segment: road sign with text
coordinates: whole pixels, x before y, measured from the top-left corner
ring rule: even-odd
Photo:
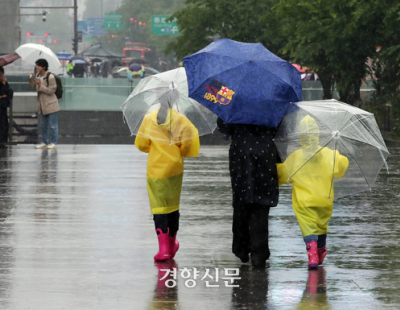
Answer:
[[[121,22],[121,19],[122,15],[120,14],[105,13],[104,16],[104,29],[112,30],[116,30],[123,29],[125,25],[125,24]]]
[[[158,35],[175,35],[179,34],[179,30],[177,25],[175,22],[175,20],[170,22],[168,22],[165,20],[172,16],[168,15],[152,15],[151,23],[152,33]]]
[[[82,21],[78,21],[78,31],[81,31],[83,35],[103,35],[104,33],[104,28],[103,30],[104,24],[104,19],[100,18],[88,18],[88,20]]]

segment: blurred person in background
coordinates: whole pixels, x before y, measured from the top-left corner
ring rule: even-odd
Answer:
[[[4,75],[4,68],[0,65],[0,149],[8,148],[5,144],[8,140],[9,123],[8,122],[7,108],[10,107],[13,96],[13,91],[8,84],[7,79]]]

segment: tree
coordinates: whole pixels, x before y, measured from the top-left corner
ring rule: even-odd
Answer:
[[[166,52],[170,53],[174,52],[177,58],[182,58],[203,48],[217,38],[227,38],[238,41],[251,43],[260,42],[272,52],[276,53],[280,47],[277,39],[271,40],[277,32],[276,23],[273,23],[268,13],[270,13],[275,0],[267,0],[263,1],[251,0],[186,0],[186,7],[174,14],[171,18],[176,18],[180,33],[178,37],[168,45]],[[260,20],[264,17],[264,23]]]
[[[366,1],[355,0],[351,1],[343,0],[281,0],[274,8],[281,21],[283,35],[287,38],[287,43],[283,51],[289,54],[291,58],[308,66],[319,75],[324,89],[324,99],[332,98],[332,89],[335,82],[340,95],[340,99],[350,104],[361,104],[360,91],[361,81],[371,72],[366,62],[369,57],[375,57],[378,34],[375,21],[379,14],[368,14],[366,19],[364,14]],[[371,3],[378,3],[378,0],[370,0]]]
[[[129,0],[124,0],[122,5],[114,12],[122,15],[121,21],[126,25],[122,30],[106,30],[105,35],[100,38],[100,42],[102,42],[112,50],[121,53],[125,45],[125,38],[129,38],[136,42],[146,43],[146,46],[152,50],[154,57],[160,56],[158,57],[164,56],[164,51],[169,43],[173,40],[173,36],[163,35],[154,35],[151,31],[151,15],[170,15],[181,9],[183,6],[184,0],[154,0],[150,1],[146,0],[137,0],[133,1]],[[131,22],[131,18],[146,24],[146,26],[140,26]]]
[[[381,123],[384,130],[389,131],[393,130],[395,134],[400,135],[400,88],[399,90],[400,81],[400,4],[385,0],[380,2],[379,9],[382,13],[383,17],[379,22],[378,29],[380,35],[378,43],[380,47],[379,51],[373,61],[374,83],[376,90],[372,107],[377,116],[381,118]]]

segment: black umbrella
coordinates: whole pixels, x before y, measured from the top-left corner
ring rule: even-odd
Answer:
[[[82,60],[86,62],[85,58],[81,56],[74,56],[70,58],[71,63],[73,60]]]

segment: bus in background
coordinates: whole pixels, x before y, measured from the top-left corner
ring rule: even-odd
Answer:
[[[145,43],[126,43],[122,53],[125,58],[122,59],[122,62],[127,65],[134,59],[138,59],[145,60],[146,53],[151,51],[151,49],[147,48]]]

